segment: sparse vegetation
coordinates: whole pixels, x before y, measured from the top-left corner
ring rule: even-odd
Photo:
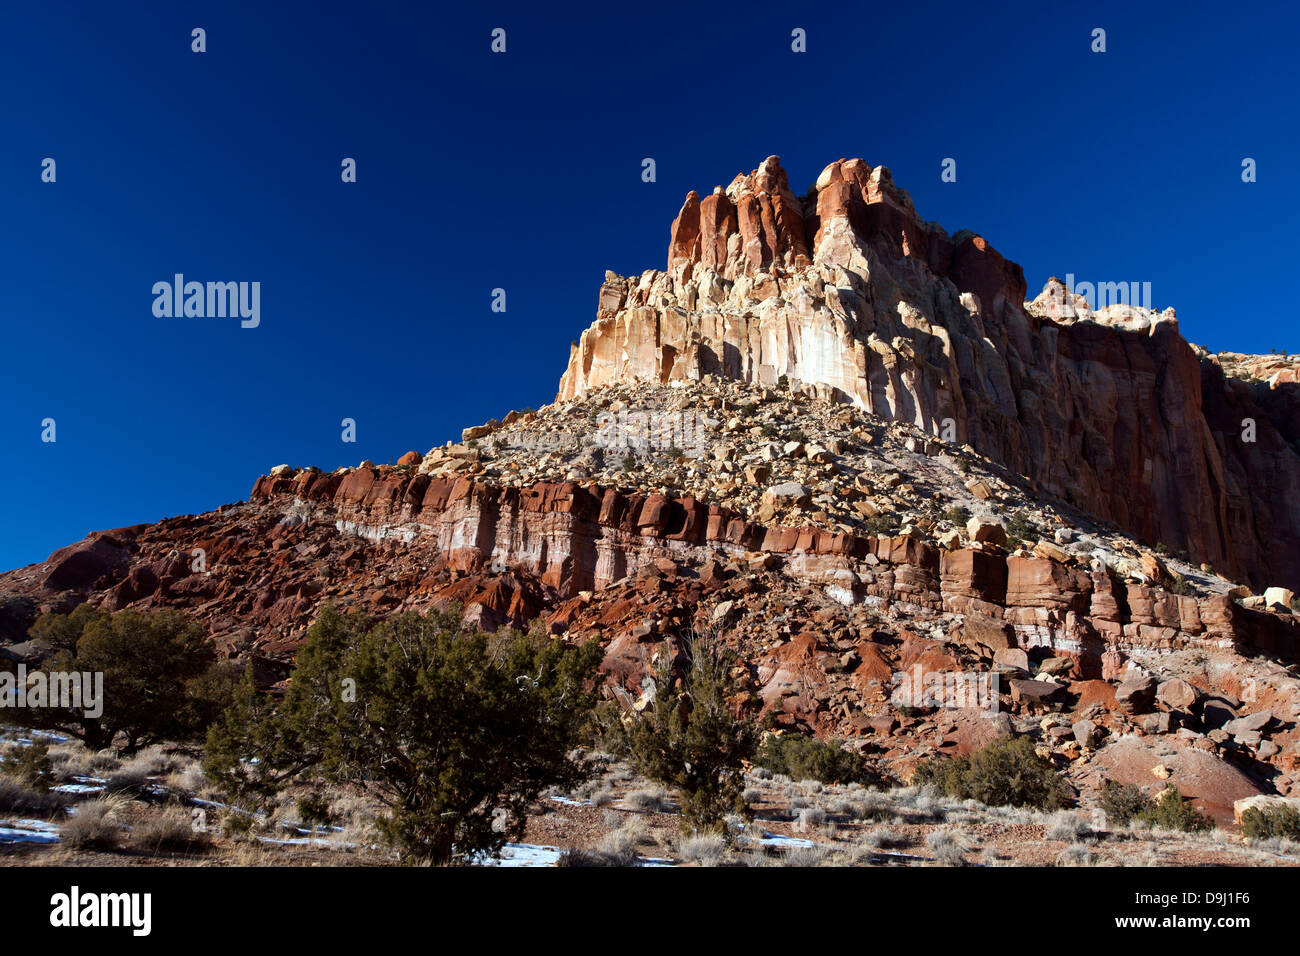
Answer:
[[[1100,808],[1105,812],[1108,826],[1125,826],[1135,818],[1140,818],[1150,807],[1150,801],[1139,788],[1133,785],[1122,785],[1112,780],[1106,780],[1098,799]]]
[[[1279,806],[1270,808],[1250,808],[1241,815],[1241,830],[1245,837],[1258,840],[1279,839],[1300,842],[1300,812],[1289,806]]]
[[[58,808],[59,802],[55,794],[38,791],[11,776],[0,776],[0,813],[29,814],[45,814],[53,812]]]
[[[27,786],[40,793],[48,792],[53,775],[53,768],[48,746],[43,741],[33,741],[30,745],[24,746],[15,745],[8,748],[0,759],[0,773],[14,778]]]
[[[1022,513],[1016,512],[1006,519],[1005,526],[1008,538],[1008,546],[1013,549],[1028,543],[1036,541],[1042,536],[1039,528]]]
[[[152,816],[132,830],[131,841],[134,846],[155,853],[192,853],[203,852],[209,849],[211,841],[207,834],[194,829],[189,813],[180,807],[169,807],[161,813]]]
[[[941,793],[959,800],[973,799],[992,806],[1002,805],[1054,810],[1063,806],[1069,801],[1069,792],[1060,775],[1050,763],[1037,755],[1033,743],[1027,736],[1001,738],[965,758],[937,758],[921,765],[916,772],[914,783],[929,786]]]
[[[597,641],[578,647],[520,633],[464,633],[456,613],[400,614],[382,623],[327,608],[307,632],[288,693],[278,706],[247,681],[235,703],[209,733],[205,769],[227,792],[263,802],[292,781],[314,776],[339,784],[354,783],[368,789],[389,809],[379,822],[381,832],[407,859],[444,864],[453,860],[453,843],[461,860],[476,852],[496,852],[508,839],[521,837],[528,806],[549,786],[574,787],[589,775],[589,765],[576,754],[595,700],[590,688],[602,653]]]
[[[940,518],[953,524],[963,528],[969,520],[971,516],[969,509],[964,506],[959,505],[950,508],[941,513]]]
[[[893,514],[881,513],[863,519],[861,523],[863,531],[873,535],[884,535],[891,534],[898,526],[898,516]]]
[[[77,807],[77,813],[62,826],[60,834],[61,843],[78,849],[115,850],[121,841],[122,831],[117,819],[124,802],[119,798],[106,797],[93,799],[82,803]]]
[[[673,662],[660,658],[658,692],[652,706],[629,728],[627,741],[633,761],[646,776],[679,790],[683,817],[688,827],[697,832],[722,831],[725,815],[735,812],[748,817],[749,811],[743,800],[744,779],[741,765],[755,754],[759,732],[746,715],[733,713],[731,702],[736,695],[736,682],[731,672],[735,662],[734,654],[715,638],[697,634],[689,644],[689,659],[679,681]]]
[[[1184,832],[1200,832],[1214,828],[1213,821],[1202,813],[1173,786],[1166,788],[1153,799],[1149,798],[1135,785],[1119,785],[1114,781],[1106,781],[1099,798],[1099,804],[1107,816],[1107,821],[1110,826],[1140,825]]]
[[[756,764],[772,772],[800,780],[809,779],[836,784],[865,781],[869,776],[866,765],[860,754],[834,743],[796,734],[771,735],[764,739],[755,758]]]
[[[125,610],[111,614],[82,604],[68,614],[43,614],[29,632],[53,645],[56,652],[42,665],[52,671],[103,674],[102,714],[90,717],[85,709],[51,707],[16,709],[12,718],[30,727],[56,730],[77,737],[94,751],[118,741],[121,754],[129,755],[156,741],[198,739],[228,701],[235,682],[230,665],[215,663],[206,630],[175,611],[140,612]]]
[[[1174,786],[1170,786],[1161,792],[1141,814],[1141,818],[1153,827],[1184,832],[1198,832],[1214,829],[1214,822],[1202,813]]]

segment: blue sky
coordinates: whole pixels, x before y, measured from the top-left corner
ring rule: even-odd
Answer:
[[[552,400],[571,342],[590,323],[605,268],[627,274],[664,265],[670,224],[688,189],[705,192],[778,153],[800,193],[829,161],[855,155],[890,167],[926,219],[977,231],[1025,268],[1032,295],[1050,275],[1152,283],[1155,306],[1175,305],[1187,338],[1215,349],[1300,351],[1294,308],[1296,13],[1222,6],[1091,3],[1063,12],[1041,4],[681,4],[571,6],[525,3],[443,10],[432,4],[134,3],[124,7],[54,2],[6,10],[0,28],[3,148],[0,152],[0,450],[0,569],[28,564],[92,531],[205,510],[245,498],[256,477],[279,462],[326,467],[387,460],[458,437],[461,427]],[[261,281],[261,326],[243,330],[234,319],[155,318],[151,286],[180,272],[191,279]],[[340,182],[342,157],[358,160],[358,182]],[[942,158],[958,159],[958,182],[940,182]],[[492,28],[507,29],[507,53],[489,52]],[[1241,183],[1242,158],[1258,160],[1258,183]],[[1092,28],[1107,29],[1107,53],[1090,52]],[[191,53],[191,28],[207,30],[207,53]],[[808,53],[791,53],[790,31],[807,30]],[[57,160],[57,183],[40,182],[43,158]],[[642,158],[657,160],[657,183],[641,182]],[[507,289],[507,313],[489,310],[495,287]],[[357,443],[341,442],[342,418],[356,419]],[[56,419],[57,443],[41,442],[42,419]]]

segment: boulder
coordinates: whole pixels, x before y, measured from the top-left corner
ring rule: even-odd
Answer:
[[[1258,712],[1233,719],[1223,724],[1222,729],[1227,733],[1234,736],[1238,736],[1246,733],[1263,731],[1274,720],[1271,710],[1263,710]]]
[[[985,543],[1003,547],[1007,542],[1007,534],[1003,525],[993,519],[978,517],[973,517],[968,520],[966,528],[968,537],[972,542]]]
[[[1088,719],[1082,719],[1071,725],[1071,730],[1075,738],[1080,745],[1090,747],[1094,746],[1101,737],[1101,731],[1096,723]]]
[[[1009,682],[1011,696],[1014,701],[1035,704],[1046,703],[1056,696],[1062,689],[1060,685],[1043,681],[1012,678]]]
[[[1122,709],[1132,715],[1144,714],[1150,711],[1155,699],[1157,688],[1157,682],[1153,676],[1135,674],[1122,681],[1116,691],[1116,703]]]
[[[1185,681],[1178,678],[1170,678],[1160,683],[1157,688],[1156,693],[1157,700],[1168,708],[1184,711],[1191,711],[1200,696],[1194,687]]]
[[[1264,592],[1264,602],[1266,606],[1283,608],[1289,611],[1292,603],[1295,599],[1295,594],[1292,590],[1282,587],[1267,587]]]

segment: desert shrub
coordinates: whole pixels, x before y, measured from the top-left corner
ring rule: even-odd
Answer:
[[[44,793],[49,791],[54,772],[48,746],[41,741],[33,741],[30,745],[24,746],[15,745],[8,748],[0,759],[0,773],[20,781],[38,792]]]
[[[221,817],[221,831],[228,836],[236,837],[248,835],[252,830],[256,822],[255,814],[234,810],[227,810]]]
[[[971,516],[969,509],[959,505],[945,510],[940,516],[941,519],[949,522],[960,527],[964,528]]]
[[[111,798],[92,799],[78,805],[74,816],[61,826],[60,840],[63,844],[78,849],[113,850],[119,845],[122,830],[116,820],[122,800]]]
[[[926,844],[936,861],[948,866],[965,866],[966,862],[963,855],[964,849],[952,833],[946,830],[935,830],[926,836]]]
[[[563,853],[556,862],[556,867],[626,867],[638,865],[638,859],[634,852],[631,856],[610,854],[597,850],[574,848]]]
[[[796,734],[772,735],[765,738],[755,757],[755,764],[771,772],[801,780],[810,779],[830,784],[844,784],[854,781],[863,782],[869,777],[865,762],[860,754],[834,743]]]
[[[9,776],[0,776],[0,813],[19,814],[51,814],[59,808],[60,802],[57,794],[38,791],[17,779]]]
[[[1060,811],[1052,816],[1047,825],[1046,834],[1047,839],[1057,841],[1076,843],[1089,834],[1089,829],[1085,822],[1075,813],[1068,811]]]
[[[826,822],[827,816],[826,811],[818,807],[806,807],[799,811],[796,821],[796,830],[806,831],[822,825]]]
[[[733,811],[747,817],[750,813],[743,799],[744,779],[743,764],[754,756],[758,741],[758,728],[746,714],[734,712],[732,702],[738,695],[738,683],[732,675],[736,655],[711,636],[696,635],[688,646],[688,662],[679,680],[672,662],[660,657],[658,691],[653,703],[627,731],[627,740],[634,763],[645,776],[678,790],[684,819],[689,829],[696,831],[722,831],[724,817]]]
[[[1092,852],[1084,844],[1073,844],[1062,851],[1057,860],[1057,865],[1064,867],[1074,867],[1091,866],[1095,861]]]
[[[268,799],[290,782],[312,776],[337,784],[356,784],[372,791],[389,809],[377,824],[405,859],[449,864],[454,843],[460,858],[498,852],[508,839],[521,838],[528,808],[549,786],[572,788],[590,777],[590,765],[576,750],[587,737],[594,700],[592,689],[602,654],[598,641],[578,647],[533,634],[464,632],[457,613],[401,614],[381,623],[327,607],[309,629],[284,699],[277,706],[247,678],[237,699],[209,732],[205,772],[227,792],[246,799]]]
[[[862,843],[871,849],[892,849],[907,845],[909,841],[907,837],[892,828],[883,826],[876,826],[862,836]]]
[[[210,841],[206,833],[195,829],[190,814],[184,809],[177,807],[169,807],[134,827],[131,836],[132,845],[147,852],[184,853],[203,852],[209,848]]]
[[[665,792],[659,789],[639,789],[626,795],[624,802],[630,809],[654,813],[669,811],[672,806]]]
[[[702,866],[716,866],[724,859],[726,851],[726,842],[721,836],[715,833],[701,833],[687,837],[682,843],[680,850],[681,854],[684,858],[698,863]]]
[[[937,758],[920,765],[913,783],[929,786],[941,793],[959,800],[973,799],[987,805],[1025,807],[1052,810],[1065,806],[1069,799],[1069,790],[1051,763],[1036,754],[1033,742],[1025,736],[999,738],[966,758]]]
[[[319,793],[313,793],[300,798],[296,802],[296,807],[301,823],[310,826],[330,826],[333,822],[333,817],[330,811],[330,802],[328,797]]]
[[[1021,513],[1015,513],[1006,520],[1005,524],[1008,540],[1008,546],[1013,548],[1027,542],[1038,540],[1041,535],[1039,528]]]
[[[147,769],[143,767],[124,767],[108,775],[104,787],[106,793],[118,793],[132,795],[142,793],[149,784]]]
[[[898,515],[882,513],[864,518],[861,523],[863,530],[869,534],[878,536],[890,534],[899,526]]]
[[[231,665],[213,663],[213,654],[205,629],[174,611],[139,612],[126,610],[110,613],[81,605],[69,614],[46,613],[33,624],[29,634],[49,641],[57,650],[44,664],[48,669],[77,674],[102,674],[102,713],[89,717],[96,708],[73,709],[50,706],[17,710],[14,717],[29,727],[58,730],[81,739],[90,750],[100,750],[122,735],[122,752],[129,755],[152,743],[164,740],[198,739],[229,697],[222,698],[222,688],[230,689],[231,681],[225,674]]]
[[[1099,796],[1099,805],[1106,815],[1108,826],[1125,826],[1133,819],[1142,817],[1151,808],[1151,802],[1136,785],[1122,785],[1112,780],[1106,780]]]
[[[1300,812],[1289,806],[1279,806],[1271,808],[1250,808],[1241,815],[1241,827],[1243,835],[1252,839],[1269,839],[1278,838],[1300,843]]]
[[[1183,797],[1177,787],[1170,786],[1157,795],[1148,808],[1141,813],[1141,818],[1153,827],[1185,832],[1198,832],[1213,829],[1215,825],[1211,819],[1200,812],[1190,801]]]

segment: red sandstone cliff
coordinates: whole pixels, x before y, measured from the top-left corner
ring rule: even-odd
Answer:
[[[560,384],[559,399],[570,399],[612,381],[686,381],[711,373],[771,385],[782,375],[886,419],[909,421],[936,435],[950,418],[958,440],[1038,482],[1043,489],[1145,540],[1188,552],[1229,576],[1259,588],[1278,584],[1300,589],[1300,386],[1286,376],[1262,385],[1227,377],[1212,356],[1201,357],[1182,337],[1171,311],[1060,308],[1060,290],[1051,284],[1035,302],[1027,304],[1024,272],[976,234],[949,234],[918,217],[907,194],[893,185],[889,171],[854,159],[830,164],[806,197],[795,197],[776,156],[703,199],[691,192],[672,226],[666,271],[625,278],[609,273],[600,291],[597,321],[581,335]],[[1242,441],[1244,419],[1255,422],[1255,442]]]

